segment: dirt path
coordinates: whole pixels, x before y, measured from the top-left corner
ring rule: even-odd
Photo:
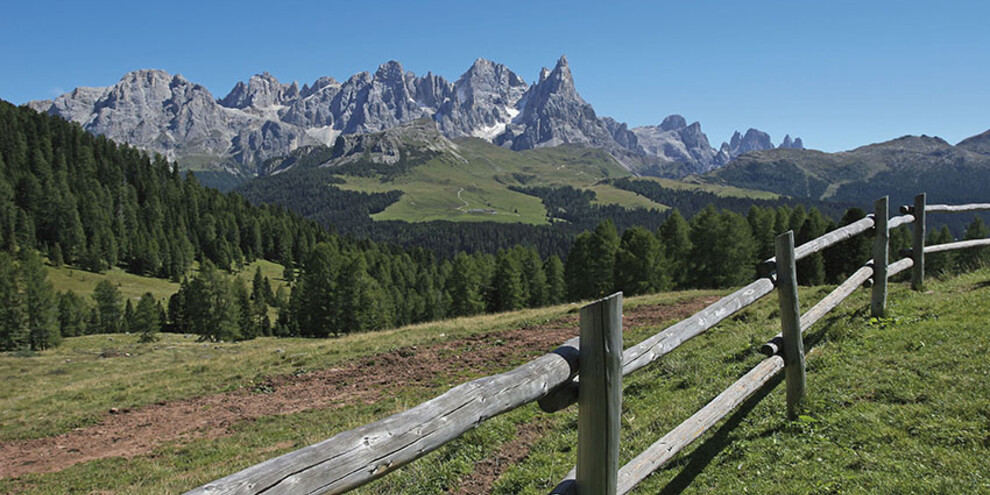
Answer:
[[[269,415],[288,414],[314,409],[342,407],[358,401],[373,403],[394,390],[417,386],[433,386],[437,377],[475,373],[488,374],[548,351],[577,334],[577,315],[572,315],[548,323],[458,339],[427,346],[415,346],[367,357],[344,366],[304,374],[275,377],[261,387],[266,393],[243,389],[231,392],[155,404],[134,409],[108,412],[100,423],[53,437],[0,443],[0,476],[13,477],[28,473],[54,472],[82,462],[111,457],[132,457],[149,453],[162,444],[229,435],[231,425]],[[623,319],[627,328],[653,324],[669,319],[687,317],[715,299],[699,298],[674,305],[638,307],[627,312]],[[485,474],[489,484],[501,474],[501,468],[497,465]]]

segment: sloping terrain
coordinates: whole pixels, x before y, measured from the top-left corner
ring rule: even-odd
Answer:
[[[632,175],[603,149],[570,144],[519,151],[506,149],[477,138],[446,139],[431,120],[421,119],[386,131],[341,137],[334,147],[310,147],[297,150],[285,158],[266,162],[266,168],[272,174],[240,185],[237,190],[255,202],[278,203],[325,224],[346,224],[361,216],[370,215],[375,220],[395,220],[411,222],[452,221],[519,223],[544,226],[550,222],[545,206],[538,197],[524,192],[527,187],[571,187],[595,192],[594,205],[662,211],[674,206],[657,203],[641,195],[613,186],[609,180]],[[668,188],[709,191],[719,195],[771,199],[775,194],[715,185],[686,183],[668,179],[642,178],[655,181]]]
[[[130,358],[85,356],[94,345],[86,336],[35,358],[2,357],[0,370],[24,376],[2,399],[26,405],[3,408],[28,420],[52,402],[24,401],[22,396],[42,396],[81,380],[83,368],[101,368],[99,387],[121,394],[148,362],[192,379],[178,395],[137,389],[132,403],[96,392],[64,404],[62,414],[75,414],[80,405],[93,411],[84,422],[41,430],[10,430],[19,421],[5,417],[0,493],[146,493],[179,492],[260,461],[413,406],[455,384],[520,364],[576,332],[573,305],[440,323],[328,341],[283,340],[203,346],[177,340],[139,350]],[[911,292],[905,285],[893,284],[886,318],[868,318],[868,291],[861,291],[807,333],[809,397],[800,420],[786,421],[782,386],[762,392],[649,479],[634,493],[985,493],[990,487],[987,404],[986,339],[983,307],[990,293],[987,269],[943,280],[930,280],[927,292]],[[497,417],[437,452],[355,493],[546,493],[574,463],[576,441],[574,408],[549,416],[532,405]],[[699,408],[761,358],[758,346],[779,330],[772,297],[687,343],[662,361],[624,379],[622,461],[627,460]],[[636,342],[713,301],[712,293],[685,293],[627,299],[624,314],[626,346]],[[824,287],[801,289],[805,309],[829,291]],[[259,370],[254,379],[236,367]]]
[[[984,186],[990,179],[990,155],[980,153],[986,138],[981,134],[954,146],[936,137],[908,136],[839,153],[828,153],[812,150],[778,149],[747,153],[722,168],[703,177],[711,182],[767,191],[798,197],[853,203],[866,203],[884,194],[890,194],[895,204],[907,203],[917,192],[927,192],[929,202],[959,202],[982,201],[985,195]]]

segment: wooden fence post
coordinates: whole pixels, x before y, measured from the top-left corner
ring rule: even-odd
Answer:
[[[923,291],[924,277],[924,249],[926,233],[926,194],[922,193],[914,197],[914,207],[912,213],[914,217],[914,232],[912,256],[914,262],[912,273],[912,289],[916,291]]]
[[[875,202],[875,235],[873,249],[873,268],[874,272],[871,302],[871,316],[876,317],[881,317],[885,314],[887,291],[889,236],[888,222],[889,218],[888,197],[884,196]]]
[[[578,457],[576,471],[577,494],[586,495],[615,495],[617,485],[622,388],[622,293],[620,292],[585,306],[580,312],[580,353],[579,362],[580,372],[578,403]]]
[[[800,404],[805,394],[806,384],[806,373],[802,334],[800,323],[800,313],[797,286],[793,231],[789,231],[776,237],[775,245],[777,270],[777,285],[782,331],[782,347],[785,366],[787,414],[789,419],[797,419]]]

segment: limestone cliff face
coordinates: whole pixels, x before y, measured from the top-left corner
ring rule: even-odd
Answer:
[[[745,151],[773,148],[768,135],[752,129],[744,136],[739,134],[717,151],[711,147],[698,122],[689,125],[681,115],[668,116],[660,125],[629,129],[626,124],[601,116],[579,95],[566,57],[561,57],[552,70],[543,69],[532,85],[503,65],[480,58],[453,83],[431,73],[418,77],[394,60],[381,65],[374,73],[357,73],[341,83],[330,77],[321,77],[311,84],[283,83],[267,72],[253,76],[246,82],[238,82],[224,98],[216,99],[205,87],[159,70],[140,70],[127,74],[115,85],[103,88],[80,87],[53,100],[30,102],[30,107],[78,122],[88,131],[155,152],[196,167],[219,168],[243,175],[267,174],[262,165],[268,159],[285,156],[302,146],[334,146],[339,136],[356,135],[392,129],[420,119],[432,119],[446,138],[477,137],[516,150],[575,143],[603,149],[633,170],[645,163],[674,162],[686,173],[699,173],[721,166]],[[801,147],[800,139],[791,141],[788,135],[783,145]]]

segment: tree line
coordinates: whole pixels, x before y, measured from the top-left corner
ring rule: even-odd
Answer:
[[[77,124],[0,101],[0,248],[10,253],[22,248],[34,249],[46,255],[55,264],[72,264],[97,273],[115,265],[135,274],[179,280],[196,261],[207,261],[224,268],[262,258],[280,262],[300,258],[318,241],[327,238],[327,233],[317,225],[278,207],[252,205],[242,197],[202,187],[192,173],[184,177],[160,155],[151,156],[145,152],[85,132]]]
[[[547,245],[523,241],[528,230],[477,230],[470,241],[505,246],[496,250],[457,251],[447,258],[424,248],[407,248],[329,233],[316,224],[276,207],[253,205],[240,196],[202,187],[192,173],[184,177],[161,158],[87,134],[77,125],[0,102],[0,344],[3,350],[42,349],[56,345],[63,336],[129,331],[151,341],[158,330],[198,334],[202,339],[230,341],[269,335],[327,337],[458,316],[518,309],[597,297],[618,289],[630,294],[685,288],[718,288],[744,284],[753,278],[755,262],[772,256],[774,235],[794,229],[799,244],[864,216],[863,210],[849,209],[837,224],[814,207],[755,204],[745,215],[710,204],[688,219],[676,210],[649,226],[619,225],[608,219],[573,233],[573,242],[547,234]],[[181,283],[165,308],[148,294],[136,303],[124,300],[110,282],[100,283],[90,297],[55,292],[47,278],[41,254],[53,265],[69,264],[96,272],[115,265],[137,274],[170,278]],[[841,280],[869,257],[869,240],[862,236],[800,261],[799,280],[809,285]],[[250,286],[229,271],[258,257],[280,262],[292,292],[276,291],[257,271]],[[560,218],[567,209],[590,212],[591,196],[575,191],[532,190],[557,208],[547,208]],[[934,259],[935,270],[981,260],[961,255]],[[908,246],[910,236],[905,228],[892,233],[892,250]],[[474,226],[470,223],[423,231],[437,235]],[[982,222],[975,221],[967,235],[986,237]],[[932,242],[946,241],[947,228],[932,232]],[[268,316],[273,306],[278,315],[273,323]],[[565,223],[577,229],[578,216]]]

